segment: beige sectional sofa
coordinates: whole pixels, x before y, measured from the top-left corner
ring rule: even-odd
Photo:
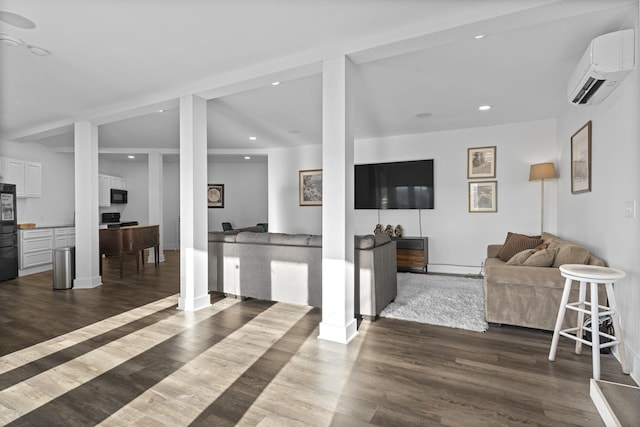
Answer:
[[[317,235],[250,232],[231,233],[227,232],[210,232],[208,246],[209,268],[209,290],[237,296],[322,307],[322,237]],[[355,236],[355,313],[370,319],[375,318],[387,304],[395,299],[397,291],[396,243],[387,236]]]
[[[540,241],[536,247],[519,251],[523,246],[509,244],[509,235],[503,244],[488,245],[484,279],[485,301],[487,322],[520,326],[553,331],[566,279],[561,275],[558,267],[563,264],[584,264],[604,266],[603,260],[589,253],[588,249],[549,233],[543,233],[542,236],[523,236]],[[575,311],[568,310],[563,327],[576,326],[577,315]],[[569,301],[577,301],[578,293],[578,284],[574,282]],[[606,293],[602,288],[598,301],[606,301]]]

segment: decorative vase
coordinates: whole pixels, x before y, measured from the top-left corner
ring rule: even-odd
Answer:
[[[402,237],[403,231],[401,225],[397,225],[395,228],[394,232],[396,237]]]

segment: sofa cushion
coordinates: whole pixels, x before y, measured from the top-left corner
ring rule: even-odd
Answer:
[[[271,233],[257,232],[250,232],[246,231],[237,234],[236,241],[238,243],[249,243],[268,244],[270,241],[270,237]]]
[[[532,254],[536,252],[536,250],[534,249],[527,249],[525,250],[517,253],[506,262],[507,265],[523,265],[523,264]]]
[[[589,262],[590,256],[589,251],[585,248],[581,246],[574,244],[562,244],[557,247],[557,252],[555,259],[553,263],[553,267],[558,267],[564,264],[585,264]]]
[[[378,247],[388,243],[391,241],[391,237],[386,234],[381,234],[377,235],[373,235],[374,239],[374,243],[375,247]]]
[[[280,245],[297,246],[307,246],[309,242],[311,236],[307,234],[295,234],[275,233],[271,233],[270,242],[272,244]]]
[[[547,249],[535,250],[523,263],[524,266],[543,267],[551,267],[554,262],[557,253],[557,249],[553,249],[545,248]]]
[[[322,247],[322,236],[320,235],[311,235],[308,244],[308,246],[313,247]]]
[[[544,242],[537,236],[528,236],[509,232],[504,244],[499,253],[499,257],[502,261],[506,262],[517,253],[529,249],[533,249]]]
[[[362,236],[354,236],[354,244],[356,249],[372,249],[375,245],[375,239],[373,235],[366,235]]]

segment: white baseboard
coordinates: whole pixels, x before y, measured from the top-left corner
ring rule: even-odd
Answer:
[[[427,269],[428,273],[454,274],[459,275],[471,275],[478,276],[481,272],[481,268],[478,266],[462,266],[454,265],[432,264],[428,264]]]

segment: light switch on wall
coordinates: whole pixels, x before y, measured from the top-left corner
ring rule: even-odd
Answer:
[[[627,201],[625,204],[625,217],[631,218],[635,218],[636,216],[636,201]]]

